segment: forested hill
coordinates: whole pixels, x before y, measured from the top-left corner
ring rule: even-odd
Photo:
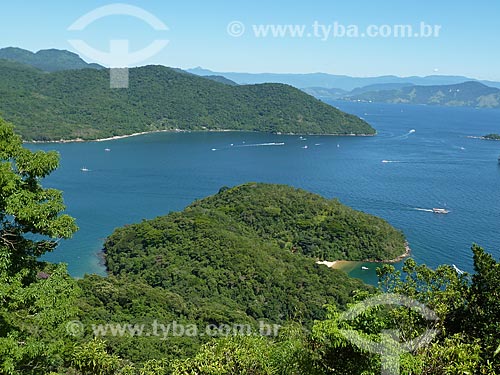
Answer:
[[[405,253],[403,234],[381,219],[351,209],[339,203],[305,191],[282,185],[249,183],[231,189],[223,188],[217,195],[195,202],[183,211],[119,229],[106,240],[105,247],[107,269],[113,275],[135,277],[189,298],[218,298],[222,302],[246,312],[254,318],[288,317],[297,306],[306,320],[313,319],[327,299],[345,300],[351,282],[334,271],[315,264],[318,259],[333,260],[390,259]]]
[[[0,48],[0,59],[4,59],[28,65],[44,71],[51,72],[64,70],[83,69],[104,69],[104,67],[97,64],[87,63],[76,54],[66,50],[51,49],[41,50],[35,53],[24,49],[14,47]]]
[[[16,124],[16,130],[26,140],[94,139],[147,131],[176,129],[193,130],[235,130],[313,134],[374,134],[376,130],[358,117],[344,113],[290,86],[281,84],[271,84],[232,86],[162,66],[148,66],[130,69],[130,87],[126,89],[109,89],[109,70],[84,69],[46,73],[25,65],[0,59],[0,114],[7,120]]]
[[[299,189],[295,189],[285,185],[247,184],[226,190],[222,189],[218,194],[193,203],[188,209],[201,209],[221,212],[251,228],[262,239],[275,242],[282,248],[322,260],[386,260],[396,258],[405,252],[403,233],[395,229],[382,219],[350,208],[342,204],[336,199],[330,200],[315,194]]]
[[[362,101],[392,103],[399,103],[452,106],[465,106],[481,108],[500,108],[500,89],[487,86],[481,83],[472,81],[451,85],[429,86],[408,86],[393,90],[372,91],[351,95],[344,99],[354,101]]]

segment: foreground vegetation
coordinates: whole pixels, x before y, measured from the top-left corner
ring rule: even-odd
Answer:
[[[130,69],[130,87],[126,89],[109,89],[109,70],[85,69],[61,71],[48,73],[12,61],[0,60],[0,114],[6,119],[16,124],[16,130],[26,140],[42,141],[79,138],[86,140],[137,133],[147,131],[183,129],[188,130],[236,130],[312,134],[374,134],[375,130],[360,118],[345,113],[310,96],[290,86],[279,84],[233,86],[162,66],[149,66]]]
[[[58,167],[58,155],[53,153],[32,152],[24,148],[10,125],[0,119],[0,332],[0,374],[184,375],[193,374],[229,375],[314,374],[378,374],[383,369],[395,372],[398,366],[402,374],[495,374],[500,372],[500,264],[477,245],[473,247],[475,273],[459,275],[449,265],[432,270],[408,258],[401,272],[388,264],[379,269],[380,289],[369,288],[337,271],[316,265],[311,257],[319,256],[309,242],[300,241],[303,232],[322,241],[350,241],[357,257],[365,249],[391,249],[390,242],[361,242],[367,223],[378,224],[373,235],[380,231],[400,240],[399,234],[382,221],[350,210],[336,202],[284,186],[249,184],[231,189],[223,189],[216,195],[194,203],[184,211],[117,230],[106,242],[109,277],[88,276],[81,280],[71,279],[63,265],[39,263],[37,257],[56,248],[58,239],[70,237],[77,229],[73,219],[61,213],[64,209],[61,192],[41,187],[40,180]],[[201,324],[244,323],[256,327],[257,320],[283,325],[276,335],[232,335],[214,338],[197,335],[173,335],[164,340],[144,335],[111,335],[93,338],[91,324],[110,322],[151,323],[153,319]],[[345,335],[347,330],[369,340],[397,347],[396,342],[379,333],[385,330],[398,330],[399,340],[406,342],[419,336],[433,328],[437,334],[429,343],[414,346],[412,353],[401,352],[384,362],[366,347],[354,345]],[[438,319],[426,320],[416,311],[400,306],[377,305],[363,310],[359,316],[346,319],[343,313],[357,303],[388,291],[421,302],[434,311]],[[356,228],[360,236],[350,233],[333,223],[347,223]],[[337,251],[334,245],[328,251]]]

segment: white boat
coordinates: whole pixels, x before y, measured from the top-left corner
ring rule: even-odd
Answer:
[[[104,150],[105,152],[109,152],[112,150],[108,148],[105,148]]]
[[[309,147],[307,145],[302,147],[303,149],[307,149]]]
[[[82,167],[81,170],[83,172],[88,172],[91,170],[85,167]]]
[[[364,270],[369,270],[369,268],[364,266],[362,266],[361,269]]]
[[[433,213],[438,214],[448,214],[450,211],[443,208],[433,208],[432,211]]]
[[[464,274],[464,271],[460,270],[455,264],[452,264],[452,266],[456,272],[460,275]]]

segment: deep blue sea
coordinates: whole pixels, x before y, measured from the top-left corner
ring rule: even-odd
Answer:
[[[80,229],[73,239],[65,241],[52,253],[43,258],[50,261],[67,263],[71,274],[78,277],[86,273],[105,273],[98,256],[105,238],[117,227],[180,210],[194,200],[216,193],[222,185],[231,186],[251,181],[287,184],[306,189],[329,198],[338,197],[341,202],[359,210],[382,217],[405,233],[412,249],[414,258],[433,267],[443,264],[454,264],[465,271],[472,271],[471,246],[475,241],[496,257],[500,258],[500,166],[497,160],[500,153],[500,142],[467,138],[494,132],[500,133],[500,111],[420,106],[335,102],[334,106],[362,117],[378,130],[378,135],[373,137],[296,136],[233,132],[215,133],[159,133],[106,142],[29,145],[31,149],[58,150],[61,156],[61,167],[45,180],[45,185],[63,190],[68,213],[76,218]],[[367,271],[357,268],[350,274],[374,282],[374,266]],[[424,210],[442,206],[451,211],[448,215],[438,215]],[[83,166],[90,171],[81,172]]]

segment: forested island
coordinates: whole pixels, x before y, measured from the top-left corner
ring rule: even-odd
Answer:
[[[291,86],[280,84],[233,85],[162,66],[148,66],[129,69],[129,89],[110,89],[109,69],[81,69],[46,72],[14,61],[0,60],[0,113],[5,119],[14,123],[17,131],[27,141],[92,140],[152,131],[203,130],[219,131],[226,130],[257,131],[279,133],[352,135],[374,135],[375,131],[369,124],[357,117],[343,112]]]

